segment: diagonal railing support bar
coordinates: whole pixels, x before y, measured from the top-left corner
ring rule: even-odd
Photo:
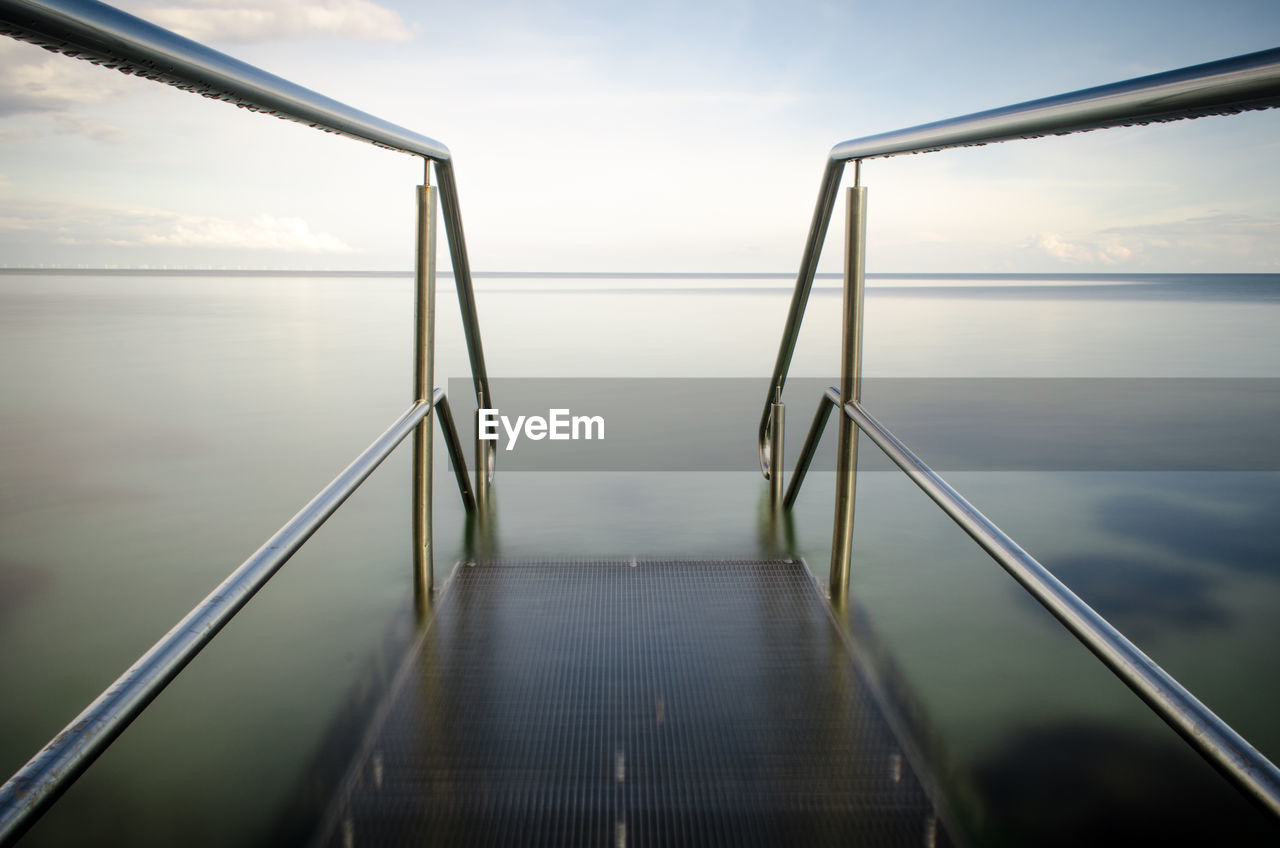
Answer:
[[[844,170],[844,163],[829,159],[825,166],[819,193],[805,245],[776,361],[758,431],[761,469],[768,480],[774,467],[768,456],[769,430],[772,403],[780,400],[796,345],[801,324],[834,208]]]
[[[828,387],[821,398],[813,420],[798,458],[796,467],[790,479],[783,503],[784,509],[792,509],[819,444],[832,409],[841,405],[840,393],[836,387]]]
[[[466,343],[471,366],[478,416],[479,410],[492,404],[492,396],[489,383],[477,313],[473,283],[465,241],[452,162],[436,162],[435,168],[439,184],[440,197]],[[494,466],[496,461],[496,443],[479,439],[479,429],[477,425],[475,446],[476,464],[476,480],[474,500],[479,509],[487,508],[490,501]]]
[[[464,234],[454,171],[451,161],[436,161],[435,166],[440,198],[464,332],[477,399],[482,395],[492,403],[492,398],[485,360],[470,266]]]
[[[474,512],[477,506],[475,497],[470,484],[469,475],[464,452],[445,391],[436,387],[433,402],[436,407],[442,432],[453,469],[464,508],[468,513]]]

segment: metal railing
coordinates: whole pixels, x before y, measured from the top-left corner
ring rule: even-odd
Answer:
[[[824,171],[761,419],[758,438],[762,472],[770,477],[769,430],[772,404],[780,401],[846,164],[864,160],[1030,138],[1215,115],[1280,106],[1280,48],[1270,50],[913,127],[842,142],[831,149]]]
[[[830,582],[832,600],[839,604],[848,599],[859,430],[865,434],[1024,588],[1223,775],[1275,817],[1280,818],[1280,770],[997,527],[861,406],[867,188],[861,185],[859,162],[866,159],[1042,136],[1280,106],[1280,48],[838,144],[830,152],[759,431],[760,458],[776,509],[793,506],[832,409],[841,408]],[[846,162],[855,161],[855,185],[848,189],[845,239],[841,382],[822,396],[785,497],[781,487],[782,390]]]
[[[373,144],[378,147],[420,157],[434,167],[476,397],[492,399],[486,367],[451,153],[444,144],[332,99],[95,0],[0,0],[0,34],[129,74],[150,79],[244,108]],[[477,476],[477,497],[484,502],[491,474]],[[482,466],[492,469],[494,444],[478,441],[477,450],[489,452]]]
[[[0,33],[69,55],[221,100],[423,158],[426,180],[417,189],[413,403],[398,419],[327,486],[0,788],[0,845],[8,845],[22,835],[74,780],[97,758],[410,433],[414,434],[412,507],[414,587],[420,602],[432,592],[432,411],[437,410],[465,510],[472,514],[486,505],[492,475],[494,442],[476,440],[476,490],[469,485],[465,456],[443,388],[434,388],[434,343],[436,208],[442,208],[478,405],[483,407],[490,395],[450,153],[444,145],[323,96],[94,0],[0,0]],[[433,164],[440,188],[429,185]]]

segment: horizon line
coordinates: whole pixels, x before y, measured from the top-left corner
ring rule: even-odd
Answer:
[[[0,274],[121,276],[125,275],[190,276],[359,277],[388,278],[413,278],[413,270],[343,269],[199,268],[29,266],[0,266]],[[471,278],[578,279],[796,279],[795,272],[567,271],[472,271]],[[1032,278],[1076,278],[1101,276],[1276,276],[1278,272],[1175,272],[1111,270],[1107,271],[991,272],[866,272],[865,277],[884,279],[951,279],[1009,277]],[[814,279],[842,279],[842,272],[818,272]],[[453,270],[439,270],[436,276],[453,277]]]

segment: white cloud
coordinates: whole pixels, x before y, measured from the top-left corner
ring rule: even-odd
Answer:
[[[340,254],[357,252],[349,244],[332,234],[314,231],[309,223],[301,217],[260,214],[245,221],[157,209],[132,208],[4,197],[5,215],[0,216],[0,232],[22,232],[25,240],[49,244],[84,246],[234,250],[254,250],[278,253]]]
[[[25,113],[63,112],[74,107],[101,102],[118,96],[130,83],[123,75],[111,73],[85,62],[71,60],[65,56],[53,55],[41,49],[0,37],[0,116]]]
[[[409,40],[413,35],[399,14],[370,0],[261,0],[252,4],[238,0],[197,0],[194,5],[140,10],[143,16],[156,23],[198,41],[218,41],[244,43],[278,39],[325,35],[377,42]]]
[[[303,218],[259,215],[247,223],[206,216],[179,215],[174,217],[159,231],[145,233],[131,239],[114,239],[107,243],[119,246],[150,246],[214,248],[315,253],[349,253],[354,251],[351,247],[333,235],[314,232]]]
[[[29,128],[21,129],[0,129],[0,143],[21,142],[33,141],[41,137],[41,133]],[[5,183],[0,183],[1,187]]]
[[[1112,228],[1081,234],[1038,233],[1023,245],[1035,253],[1073,265],[1156,265],[1171,267],[1245,266],[1262,268],[1280,266],[1280,221],[1278,217],[1214,212],[1166,222]]]
[[[1091,264],[1114,265],[1130,260],[1134,254],[1133,249],[1101,234],[1083,239],[1070,239],[1058,233],[1038,233],[1032,240],[1034,248],[1053,258],[1072,264]]]
[[[93,119],[85,116],[71,113],[57,113],[50,118],[57,132],[64,134],[81,135],[97,141],[114,144],[126,140],[128,134],[119,128]]]

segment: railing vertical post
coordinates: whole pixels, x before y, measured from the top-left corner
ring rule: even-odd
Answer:
[[[782,508],[783,496],[784,439],[785,407],[781,400],[781,388],[776,390],[776,397],[770,408],[769,476],[770,508],[776,512]]]
[[[477,513],[483,521],[484,514],[490,503],[493,465],[495,457],[494,449],[496,445],[495,441],[481,439],[481,414],[488,406],[487,383],[485,388],[477,388],[477,406],[475,422],[476,441],[475,446],[475,462],[476,466],[475,495],[477,506]]]
[[[434,384],[434,337],[436,214],[437,190],[429,185],[430,161],[425,159],[426,169],[425,184],[417,188],[417,238],[415,271],[414,348],[414,397],[416,402],[432,404]],[[435,412],[433,408],[415,428],[413,442],[413,561],[415,594],[420,606],[430,598],[433,587],[432,512],[433,425]]]
[[[847,190],[846,219],[840,396],[843,403],[860,401],[865,274],[866,187],[856,185]],[[847,597],[850,577],[857,456],[858,429],[848,416],[840,414],[834,526],[830,573],[830,592],[833,600],[842,601]]]

